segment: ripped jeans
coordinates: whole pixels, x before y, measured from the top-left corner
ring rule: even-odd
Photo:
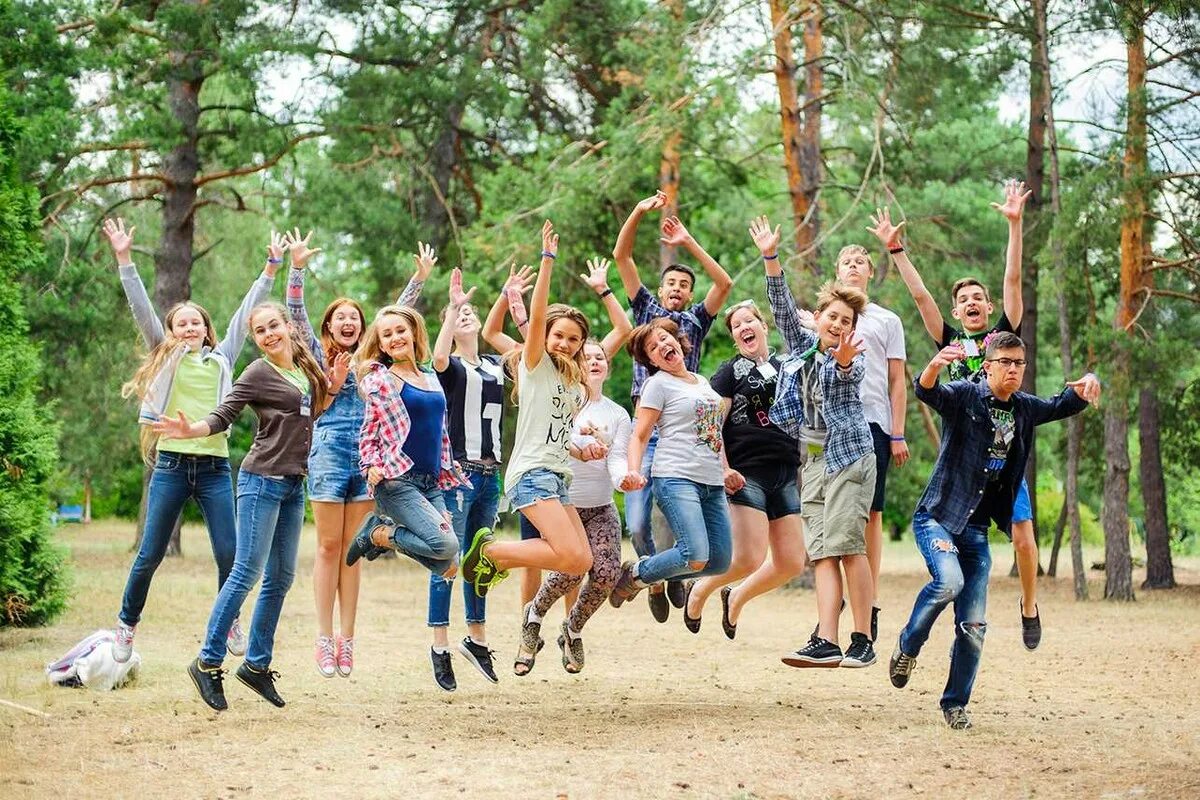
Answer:
[[[986,527],[969,525],[958,536],[948,532],[930,514],[919,511],[914,515],[912,524],[917,544],[933,579],[919,591],[910,619],[900,634],[899,645],[903,653],[916,657],[925,643],[937,617],[950,603],[954,604],[955,639],[951,649],[949,675],[940,703],[941,708],[965,707],[969,700],[979,665],[986,628],[985,613],[991,558]]]

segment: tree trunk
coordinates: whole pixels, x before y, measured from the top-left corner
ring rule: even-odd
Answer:
[[[1054,529],[1052,540],[1052,547],[1049,562],[1046,573],[1048,577],[1052,578],[1057,577],[1057,564],[1061,545],[1066,525],[1068,514],[1068,504],[1065,498],[1061,507],[1059,516]]]
[[[92,507],[93,487],[90,472],[84,476],[83,482],[84,498],[83,503],[82,522],[85,524],[92,522]]]
[[[802,181],[801,192],[803,225],[798,228],[796,236],[796,252],[801,255],[801,262],[814,275],[821,276],[820,250],[817,244],[821,223],[819,203],[819,193],[823,183],[823,167],[820,132],[822,116],[823,92],[823,8],[820,0],[809,0],[804,17],[805,83],[803,114],[799,153]]]
[[[669,134],[663,146],[659,174],[659,188],[667,196],[667,202],[662,211],[662,218],[678,215],[678,197],[680,181],[680,146],[682,139],[681,131],[677,129]],[[678,262],[677,250],[674,246],[660,243],[660,271]]]
[[[1160,448],[1160,427],[1158,398],[1153,387],[1143,387],[1140,392],[1139,413],[1139,429],[1140,447],[1139,474],[1144,510],[1144,524],[1146,551],[1146,579],[1141,585],[1143,589],[1167,589],[1176,587],[1170,548],[1165,486]]]
[[[422,169],[425,173],[421,193],[422,227],[425,235],[436,250],[443,250],[450,236],[452,218],[452,213],[449,200],[450,184],[458,162],[458,130],[461,123],[462,109],[461,104],[451,103],[445,109],[444,127],[439,131],[436,139],[427,153],[427,165]]]
[[[804,191],[804,181],[801,150],[801,120],[796,78],[796,67],[792,39],[792,25],[794,19],[789,12],[791,3],[787,0],[770,0],[770,8],[773,31],[773,40],[775,59],[774,71],[780,102],[781,127],[785,169],[792,212],[793,233],[797,242],[801,240],[801,231],[807,227],[806,217],[809,206]]]

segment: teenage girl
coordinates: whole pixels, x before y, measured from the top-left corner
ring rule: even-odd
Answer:
[[[240,681],[279,708],[286,704],[273,685],[278,674],[270,669],[275,633],[285,597],[294,577],[304,510],[304,481],[315,418],[326,406],[329,398],[327,378],[279,303],[265,303],[255,306],[249,317],[251,334],[263,355],[244,370],[223,403],[203,419],[189,423],[183,410],[173,417],[165,415],[152,426],[156,433],[182,439],[206,437],[227,430],[247,404],[259,418],[254,441],[239,469],[237,495],[237,546],[234,566],[213,606],[202,648],[187,670],[203,700],[216,711],[226,709],[222,666],[227,650],[225,634],[251,589],[262,578],[253,616],[245,660],[235,673]]]
[[[318,537],[313,569],[313,581],[318,627],[314,661],[324,677],[349,676],[353,668],[354,632],[360,581],[360,566],[345,566],[344,557],[350,542],[373,504],[365,481],[357,468],[358,436],[363,417],[363,402],[357,391],[357,382],[348,365],[358,346],[366,323],[359,303],[343,296],[327,305],[316,332],[310,322],[304,300],[305,267],[312,256],[322,251],[318,248],[310,249],[311,231],[302,239],[298,228],[285,236],[291,259],[287,291],[287,305],[291,318],[329,380],[332,403],[314,424],[313,443],[308,462],[308,490]],[[422,244],[416,257],[417,271],[396,303],[413,306],[432,267]],[[335,600],[339,606],[340,634],[334,637],[333,616]]]
[[[123,397],[136,396],[141,402],[139,417],[143,458],[154,467],[147,491],[143,536],[125,588],[113,649],[114,660],[124,663],[131,657],[135,629],[140,619],[154,574],[165,554],[175,524],[188,498],[195,498],[203,513],[218,571],[218,589],[223,586],[233,565],[236,542],[235,508],[226,434],[220,433],[199,440],[156,436],[150,426],[162,416],[183,412],[193,417],[205,416],[222,403],[230,392],[234,365],[245,340],[249,311],[269,294],[283,251],[283,238],[272,232],[267,262],[230,321],[225,337],[219,343],[207,310],[189,300],[172,306],[161,324],[130,256],[136,227],[126,230],[123,219],[105,220],[103,228],[118,263],[121,281],[136,323],[150,353],[123,390]],[[228,649],[238,656],[245,652],[246,636],[235,616],[226,632]]]

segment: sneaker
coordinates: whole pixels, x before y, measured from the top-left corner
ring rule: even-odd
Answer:
[[[688,610],[688,600],[696,581],[693,580],[686,583],[684,598],[684,603],[682,607],[684,624],[687,629],[694,634],[698,634],[700,630],[702,621],[702,617],[690,617]]]
[[[943,709],[944,718],[951,729],[958,730],[964,730],[973,727],[969,717],[964,707],[955,706]]]
[[[209,665],[196,658],[189,665],[187,670],[201,697],[208,706],[215,710],[221,711],[227,709],[227,702],[223,690],[223,678],[225,671],[218,665]]]
[[[805,668],[812,667],[825,668],[834,668],[839,667],[843,659],[843,654],[839,646],[817,636],[813,636],[806,646],[797,651],[782,658],[782,662],[790,666]]]
[[[279,673],[270,669],[257,670],[244,661],[235,673],[238,680],[277,707],[285,707],[285,701],[276,691],[274,683],[275,679],[279,677]]]
[[[430,654],[434,678],[437,684],[446,692],[456,691],[457,685],[451,661],[451,656],[449,652],[439,653],[431,648]]]
[[[670,607],[668,596],[666,591],[650,591],[648,594],[648,602],[653,618],[660,623],[665,623],[669,620]]]
[[[365,558],[369,561],[373,561],[382,554],[389,551],[389,549],[376,546],[371,540],[371,534],[378,525],[371,526],[364,524],[350,544],[346,555],[345,562],[347,566],[352,566],[361,558]]]
[[[675,608],[679,609],[683,608],[686,602],[686,586],[684,581],[678,580],[668,580],[666,583],[666,593],[671,603]]]
[[[334,677],[337,671],[337,658],[334,639],[329,636],[319,636],[316,641],[314,655],[318,670],[323,677],[329,678]]]
[[[873,665],[876,661],[876,655],[871,641],[866,634],[854,631],[851,635],[851,642],[841,663],[841,667],[854,668],[860,668]]]
[[[1030,651],[1034,650],[1039,646],[1042,632],[1040,618],[1040,611],[1035,603],[1035,615],[1032,617],[1025,617],[1019,604],[1019,613],[1021,614],[1022,636],[1023,643],[1025,648]]]
[[[870,625],[870,638],[872,643],[878,640],[878,619],[880,608],[872,605]]]
[[[461,559],[459,571],[463,579],[471,583],[478,597],[485,597],[489,589],[509,577],[509,571],[499,569],[481,550],[487,544],[496,540],[490,528],[483,527],[477,530],[470,546]]]
[[[247,637],[245,632],[240,624],[240,619],[236,617],[231,626],[227,635],[227,649],[230,654],[234,656],[240,657],[244,655],[247,647]]]
[[[118,663],[127,663],[131,657],[133,642],[135,634],[135,626],[129,626],[119,620],[115,632],[115,639],[112,645],[112,653],[114,660]]]
[[[584,666],[584,649],[581,637],[570,637],[568,630],[568,624],[565,619],[561,624],[560,633],[557,642],[562,652],[562,660],[564,669],[569,673],[574,674],[581,672]]]
[[[622,564],[620,576],[609,597],[610,604],[615,608],[619,608],[625,602],[633,599],[644,586],[637,586],[638,581],[633,574],[634,561],[627,561]]]
[[[721,589],[720,594],[722,606],[722,627],[727,638],[731,640],[735,639],[737,627],[736,624],[730,622],[729,616],[731,588],[727,586]]]
[[[889,668],[889,676],[892,684],[897,688],[903,688],[907,683],[916,664],[916,657],[907,655],[901,649],[898,637],[897,644],[890,659]]]
[[[493,662],[493,652],[485,645],[477,643],[469,637],[465,637],[458,646],[459,652],[488,680],[494,684],[498,683],[498,678],[495,672]]]
[[[339,674],[343,677],[349,677],[353,668],[353,661],[354,637],[343,637],[339,636],[337,640],[337,669]]]

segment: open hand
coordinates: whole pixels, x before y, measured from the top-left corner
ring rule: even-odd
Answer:
[[[434,248],[430,245],[422,242],[418,242],[418,252],[413,255],[416,269],[414,279],[423,282],[428,279],[438,259],[437,259]]]
[[[117,218],[114,222],[112,218],[104,220],[102,228],[103,232],[107,238],[119,265],[130,263],[130,256],[134,232],[137,230],[135,225],[126,230],[123,218]]]
[[[472,287],[464,293],[462,286],[462,273],[461,269],[456,267],[452,270],[450,279],[449,292],[449,300],[452,308],[458,309],[467,304],[476,290],[476,287]]]
[[[772,231],[768,217],[764,215],[756,218],[750,222],[749,232],[754,242],[764,257],[768,257],[776,255],[781,238],[778,224]]]
[[[1021,220],[1025,203],[1033,194],[1032,190],[1028,190],[1024,182],[1013,179],[1007,180],[1004,187],[1005,195],[1004,204],[990,203],[991,207],[999,211],[1009,220],[1013,222]]]
[[[553,227],[551,221],[547,219],[544,223],[542,230],[542,252],[557,256],[559,238]]]
[[[668,246],[678,247],[686,245],[691,239],[691,235],[678,217],[672,216],[663,220],[661,227],[661,233],[660,242]]]
[[[265,270],[273,277],[279,265],[288,246],[288,237],[273,230],[270,235],[270,240],[267,247],[268,263]]]
[[[667,195],[663,191],[659,190],[652,196],[641,201],[637,204],[636,209],[643,214],[655,210],[660,209],[666,206],[668,201]]]
[[[841,335],[837,346],[831,349],[830,353],[841,367],[846,368],[853,362],[854,358],[865,351],[862,338],[855,341],[853,330]]]
[[[600,294],[608,289],[607,272],[610,263],[607,259],[601,258],[587,259],[588,272],[580,275],[586,284],[596,292]]]
[[[175,439],[190,438],[191,425],[187,420],[185,415],[181,410],[176,417],[160,416],[159,420],[150,425],[151,431],[163,437]]]
[[[890,249],[901,246],[901,234],[907,221],[902,221],[897,224],[892,224],[889,208],[885,206],[881,209],[877,208],[875,214],[871,219],[873,227],[867,227],[868,231],[875,235],[884,246]]]
[[[290,254],[291,264],[294,269],[304,269],[307,263],[312,256],[322,251],[321,248],[310,249],[308,245],[313,235],[312,229],[305,236],[301,237],[299,228],[295,228],[285,235],[285,242]]]
[[[517,291],[518,295],[522,294],[531,289],[536,279],[537,271],[532,267],[524,265],[517,271],[515,263],[510,266],[509,274],[504,285],[504,290],[506,293],[513,290]]]
[[[351,352],[343,351],[334,358],[330,371],[330,377],[331,385],[338,387],[339,391],[344,384],[348,375],[352,357]]]

